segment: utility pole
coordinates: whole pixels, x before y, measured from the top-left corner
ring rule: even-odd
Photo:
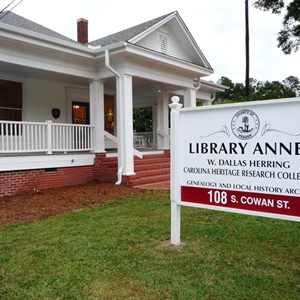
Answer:
[[[245,95],[247,98],[247,100],[249,100],[250,90],[250,86],[249,80],[250,82],[249,75],[250,66],[249,49],[249,9],[248,0],[245,0],[245,39],[246,57],[246,67],[245,86]]]

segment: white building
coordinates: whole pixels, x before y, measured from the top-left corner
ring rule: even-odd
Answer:
[[[139,25],[88,43],[88,21],[83,19],[77,20],[78,40],[77,42],[11,12],[0,14],[0,196],[13,194],[25,190],[38,190],[44,188],[81,183],[95,179],[101,181],[116,181],[128,184],[141,184],[143,175],[138,175],[137,162],[148,159],[148,154],[166,157],[169,155],[169,110],[168,106],[171,96],[179,94],[185,107],[194,106],[200,101],[205,105],[212,104],[214,92],[223,91],[225,87],[202,79],[213,73],[213,70],[183,21],[176,11]],[[134,133],[132,113],[135,107],[152,107],[153,134]],[[164,178],[149,179],[149,181],[168,180]],[[16,181],[21,177],[21,183],[16,188]],[[155,165],[154,160],[147,165]]]

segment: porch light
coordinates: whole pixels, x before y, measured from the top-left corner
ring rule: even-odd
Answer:
[[[107,118],[107,122],[110,123],[114,122],[113,121],[113,113],[112,108],[108,108]]]

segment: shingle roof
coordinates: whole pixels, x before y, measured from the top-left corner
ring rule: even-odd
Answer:
[[[77,43],[77,42],[67,37],[45,27],[27,19],[16,14],[12,12],[3,11],[5,12],[0,13],[0,22],[13,26],[34,32],[60,39],[67,41],[73,42]],[[129,40],[144,31],[162,20],[174,12],[167,14],[162,16],[143,23],[127,29],[121,31],[107,36],[88,43],[89,45],[94,46],[104,46],[109,45],[120,42],[125,42]]]
[[[173,12],[162,16],[143,23],[135,26],[116,33],[107,36],[96,40],[89,43],[89,45],[94,46],[99,46],[103,47],[104,46],[109,45],[120,42],[125,42],[151,27],[173,13]]]
[[[5,11],[0,14],[0,22],[13,26],[27,30],[31,31],[48,36],[71,42],[77,42],[67,37],[49,29],[43,26],[29,20],[11,12],[10,12]]]

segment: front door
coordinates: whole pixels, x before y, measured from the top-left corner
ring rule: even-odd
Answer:
[[[90,124],[90,117],[89,113],[90,113],[89,107],[89,103],[83,102],[74,102],[73,100],[72,105],[72,123],[75,124]]]

